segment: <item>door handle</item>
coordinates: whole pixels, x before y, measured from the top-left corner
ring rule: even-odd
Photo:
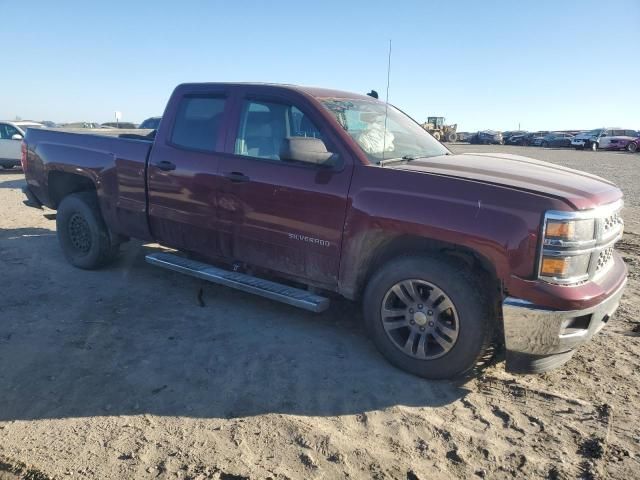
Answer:
[[[250,178],[242,173],[240,172],[227,172],[223,174],[224,177],[235,183],[249,182]]]
[[[170,161],[164,160],[163,161],[157,162],[156,165],[160,170],[167,171],[175,170],[176,169],[176,165]]]

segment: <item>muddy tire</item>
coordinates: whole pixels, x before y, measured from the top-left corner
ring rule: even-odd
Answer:
[[[401,257],[385,265],[372,276],[367,285],[363,299],[364,318],[367,330],[378,349],[392,365],[411,373],[428,379],[446,379],[464,375],[472,371],[489,346],[493,335],[494,325],[490,296],[477,277],[465,264],[425,255]]]
[[[58,207],[56,218],[57,236],[64,255],[71,264],[81,269],[97,269],[109,263],[115,259],[118,253],[119,244],[112,244],[108,230],[104,222],[100,211],[96,194],[92,192],[73,193],[64,198]]]

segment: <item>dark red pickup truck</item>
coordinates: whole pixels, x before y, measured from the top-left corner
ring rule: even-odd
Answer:
[[[379,350],[396,366],[427,378],[445,378],[471,371],[493,341],[506,345],[507,368],[516,371],[543,371],[568,361],[575,348],[601,329],[617,308],[626,281],[627,269],[613,247],[623,231],[621,191],[608,181],[589,174],[514,155],[472,154],[454,155],[401,111],[371,97],[325,89],[261,84],[182,84],[174,91],[155,136],[119,138],[31,129],[25,136],[22,162],[27,181],[25,204],[57,209],[57,234],[68,261],[81,268],[96,268],[116,258],[119,245],[132,237],[161,244],[179,251],[148,254],[150,263],[315,311],[327,309],[330,293],[362,301],[366,326]]]

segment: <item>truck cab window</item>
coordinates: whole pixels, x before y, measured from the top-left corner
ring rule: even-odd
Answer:
[[[238,133],[235,144],[235,154],[240,155],[275,160],[280,160],[279,152],[284,139],[295,136],[319,138],[324,140],[319,129],[315,125],[306,115],[295,106],[277,103],[257,101],[246,101],[243,107]]]
[[[171,143],[177,146],[195,150],[216,151],[216,144],[220,131],[226,99],[218,97],[186,97],[181,100],[175,120],[173,131],[171,137]]]

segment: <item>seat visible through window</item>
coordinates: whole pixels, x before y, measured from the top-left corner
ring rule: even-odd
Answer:
[[[297,136],[321,138],[320,130],[295,106],[269,102],[247,101],[243,108],[238,136],[236,140],[235,153],[241,155],[274,160],[280,160],[279,154],[285,138]]]

